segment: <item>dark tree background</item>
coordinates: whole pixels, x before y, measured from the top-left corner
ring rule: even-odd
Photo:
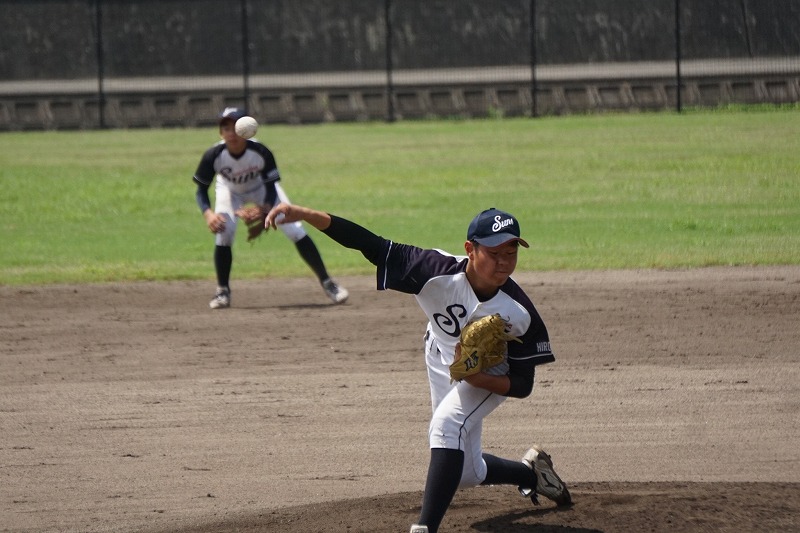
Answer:
[[[250,73],[294,73],[328,71],[381,70],[386,67],[386,30],[384,0],[247,0],[245,17],[241,11],[242,2],[231,0],[0,0],[0,80],[91,78],[97,76],[97,38],[101,38],[105,76],[193,76],[241,73],[243,66],[242,23],[247,24]],[[675,59],[675,0],[537,0],[534,4],[529,0],[391,0],[392,58],[395,69],[522,65],[530,63],[530,6],[536,5],[535,30],[539,64],[663,60]],[[682,50],[685,58],[771,57],[800,56],[800,2],[794,0],[681,0]]]

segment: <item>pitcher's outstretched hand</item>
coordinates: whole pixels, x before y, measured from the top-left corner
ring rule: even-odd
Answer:
[[[277,225],[298,220],[299,219],[291,220],[287,219],[287,215],[295,206],[282,202],[281,202],[270,210],[264,220],[264,226],[266,230],[273,229],[277,229]]]
[[[319,230],[324,230],[330,225],[331,219],[328,213],[297,205],[282,202],[269,211],[265,219],[264,224],[267,230],[271,228],[276,229],[278,224],[282,224],[305,221],[314,227]]]

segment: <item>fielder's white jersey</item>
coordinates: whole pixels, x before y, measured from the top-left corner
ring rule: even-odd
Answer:
[[[246,150],[238,157],[233,156],[228,150],[224,142],[220,142],[207,150],[204,154],[194,176],[196,182],[209,187],[216,175],[218,183],[223,184],[233,192],[237,194],[245,194],[260,187],[262,183],[267,184],[279,181],[280,176],[275,159],[271,151],[264,145],[250,138],[247,142]]]
[[[507,362],[489,370],[494,374],[505,374],[509,368],[509,364],[532,370],[536,365],[555,361],[546,327],[530,299],[513,279],[509,279],[490,300],[482,301],[477,297],[467,279],[465,270],[468,261],[466,257],[457,257],[438,250],[423,249],[405,244],[390,243],[386,255],[378,265],[378,289],[390,289],[413,294],[429,320],[428,335],[433,337],[441,354],[442,364],[449,365],[454,361],[455,348],[464,326],[474,320],[497,313],[508,323],[508,333],[520,338],[521,343],[509,342]]]

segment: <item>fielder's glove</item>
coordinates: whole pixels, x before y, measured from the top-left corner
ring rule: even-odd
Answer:
[[[467,324],[461,332],[460,341],[460,356],[449,366],[451,381],[460,381],[467,377],[500,364],[504,361],[507,351],[507,342],[511,340],[523,342],[518,338],[505,332],[506,323],[497,313],[482,318]]]
[[[255,205],[238,209],[235,213],[235,215],[244,221],[248,227],[248,243],[258,238],[265,230],[264,222],[267,214],[269,211],[269,206],[261,206]]]

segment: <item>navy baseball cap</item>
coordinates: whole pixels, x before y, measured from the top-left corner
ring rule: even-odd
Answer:
[[[225,120],[229,119],[235,121],[247,115],[245,111],[239,108],[233,107],[226,107],[218,116],[218,120],[221,124]]]
[[[473,219],[469,226],[467,234],[467,240],[476,242],[484,246],[491,247],[498,246],[512,240],[518,241],[523,247],[528,248],[528,243],[520,237],[520,228],[517,219],[508,213],[495,208],[491,208],[483,211]]]

